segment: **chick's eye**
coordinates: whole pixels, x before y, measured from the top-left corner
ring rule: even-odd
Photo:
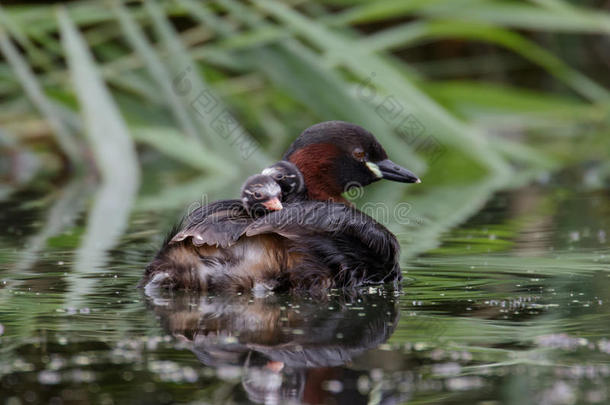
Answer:
[[[353,157],[358,160],[363,160],[365,157],[365,152],[361,149],[358,148],[353,151]]]
[[[261,199],[263,197],[261,192],[254,192],[253,194],[256,199]]]
[[[276,180],[280,180],[284,179],[284,175],[281,173],[277,173],[274,175],[274,179]]]

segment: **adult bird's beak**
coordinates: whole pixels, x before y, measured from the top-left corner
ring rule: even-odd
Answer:
[[[376,163],[382,175],[382,178],[394,181],[408,183],[421,183],[421,181],[415,174],[391,161],[390,159],[386,159]]]
[[[261,204],[266,208],[266,209],[272,211],[281,210],[283,207],[278,197],[272,197]]]

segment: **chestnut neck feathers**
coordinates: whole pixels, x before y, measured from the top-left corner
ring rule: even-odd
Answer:
[[[306,146],[294,152],[290,157],[290,161],[296,165],[303,175],[307,189],[309,199],[326,201],[327,200],[346,203],[347,201],[340,195],[344,190],[335,175],[335,165],[341,153],[341,152],[334,144],[321,143]]]

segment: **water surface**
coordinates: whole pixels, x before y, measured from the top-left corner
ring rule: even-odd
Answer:
[[[456,228],[444,233],[439,247],[403,261],[405,277],[402,292],[373,287],[348,296],[334,290],[324,297],[255,296],[211,296],[176,293],[147,297],[133,287],[162,236],[161,232],[178,213],[170,210],[135,210],[120,244],[98,262],[85,267],[76,248],[87,229],[84,213],[87,184],[76,184],[52,193],[34,189],[16,193],[0,204],[0,396],[5,404],[50,403],[54,404],[277,403],[373,404],[422,403],[447,404],[604,404],[610,402],[610,246],[610,191],[606,189],[581,189],[559,185],[539,184],[497,193],[478,213]]]

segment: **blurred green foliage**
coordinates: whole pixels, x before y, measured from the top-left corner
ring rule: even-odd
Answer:
[[[376,134],[392,159],[416,172],[424,181],[421,185],[407,186],[381,182],[371,185],[355,203],[384,202],[388,208],[408,201],[407,216],[378,218],[399,236],[407,290],[398,300],[402,318],[387,347],[349,367],[367,369],[399,369],[435,378],[435,367],[457,352],[467,355],[458,374],[491,379],[515,401],[529,402],[558,379],[567,364],[607,373],[607,351],[550,350],[538,338],[563,333],[607,343],[608,261],[606,232],[610,215],[604,188],[608,186],[610,138],[610,14],[601,1],[399,0],[272,1],[268,0],[76,1],[61,4],[2,2],[0,16],[0,221],[4,230],[0,237],[1,377],[22,373],[24,386],[40,387],[37,373],[60,359],[63,384],[69,385],[73,364],[92,372],[102,393],[165,401],[155,393],[142,394],[143,384],[154,380],[178,398],[231,402],[239,380],[212,377],[191,353],[171,345],[154,314],[145,307],[135,285],[165,226],[191,204],[236,195],[243,178],[278,159],[299,132],[318,121],[339,119],[358,123]],[[156,381],[157,361],[169,359],[202,371],[196,383]],[[424,394],[411,403],[456,403],[461,393],[435,392],[424,378]],[[560,173],[544,191],[522,186],[536,179],[545,184],[550,172]],[[91,365],[68,360],[84,352]],[[386,386],[401,386],[385,377]],[[572,384],[590,385],[585,378]]]
[[[36,178],[55,184],[68,167],[73,178],[94,170],[101,175],[100,199],[120,195],[124,203],[115,224],[98,224],[113,241],[122,231],[124,219],[131,209],[183,208],[203,195],[233,196],[244,177],[278,158],[298,133],[315,122],[337,119],[355,122],[374,132],[394,159],[424,178],[422,186],[408,188],[379,183],[368,190],[366,199],[394,204],[405,199],[406,188],[418,224],[389,224],[405,241],[416,225],[419,239],[408,245],[411,255],[435,247],[440,233],[473,214],[497,190],[528,182],[536,175],[571,163],[607,160],[610,111],[607,55],[610,13],[591,5],[557,0],[507,1],[477,0],[386,0],[371,2],[356,0],[310,1],[232,0],[205,1],[179,0],[171,1],[75,1],[64,4],[7,5],[0,8],[0,47],[5,60],[0,61],[0,122],[4,147],[11,163],[2,169],[9,182],[2,192],[5,196]],[[183,174],[151,178],[149,167],[190,168]],[[107,216],[98,205],[99,213],[91,212],[89,222]]]

